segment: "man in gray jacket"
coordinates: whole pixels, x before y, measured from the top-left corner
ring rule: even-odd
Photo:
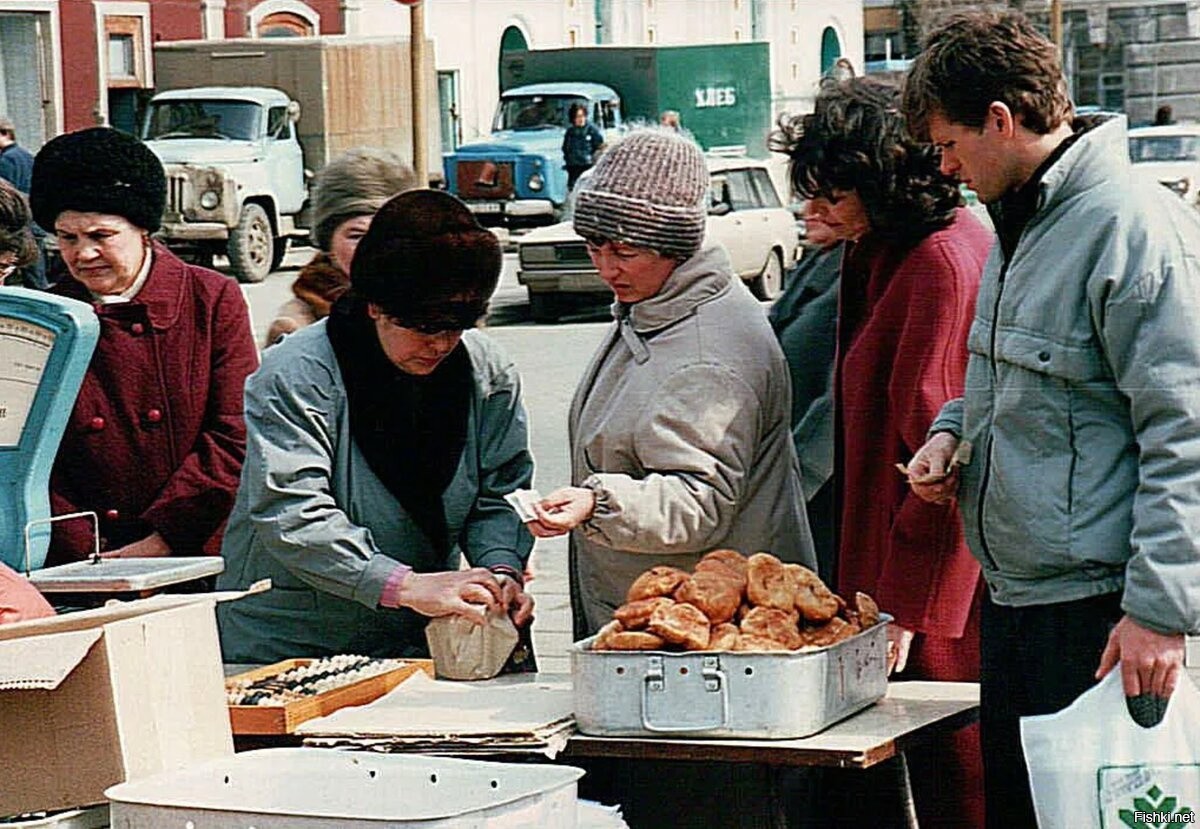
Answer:
[[[934,33],[907,80],[904,106],[912,128],[942,149],[942,169],[974,189],[992,213],[999,237],[984,274],[969,342],[970,355],[963,399],[948,402],[931,428],[931,438],[909,465],[916,492],[931,501],[959,497],[968,539],[990,588],[982,616],[981,723],[989,826],[1036,826],[1020,740],[1019,717],[1059,711],[1118,664],[1135,719],[1144,702],[1159,710],[1172,692],[1183,661],[1184,633],[1200,630],[1200,261],[1200,223],[1180,199],[1134,172],[1128,160],[1124,118],[1074,125],[1056,49],[1020,15],[975,14],[956,18]],[[953,459],[969,440],[974,458],[954,469]]]

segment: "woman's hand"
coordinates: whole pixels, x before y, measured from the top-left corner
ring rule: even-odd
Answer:
[[[595,508],[595,493],[590,489],[578,487],[565,487],[557,490],[533,505],[537,517],[536,521],[528,522],[527,526],[534,537],[547,538],[564,535],[591,518]]]
[[[170,555],[171,549],[165,540],[157,531],[149,536],[138,541],[110,551],[101,553],[101,558],[108,559],[164,557]]]
[[[397,592],[397,604],[430,617],[456,615],[468,618],[476,624],[483,624],[489,611],[500,610],[503,606],[504,590],[498,577],[485,568],[474,568],[464,571],[452,571],[433,573],[408,573]]]
[[[958,466],[951,464],[960,441],[953,435],[947,432],[938,432],[931,437],[917,452],[907,465],[907,472],[910,485],[914,493],[923,500],[934,503],[947,503],[956,497],[959,484]]]
[[[887,627],[887,674],[903,672],[906,667],[909,654],[914,637],[914,631],[899,626],[894,622],[890,622]]]
[[[531,619],[534,607],[534,598],[523,591],[523,587],[515,578],[502,574],[495,575],[501,586],[501,606],[506,608],[514,625],[521,627]]]

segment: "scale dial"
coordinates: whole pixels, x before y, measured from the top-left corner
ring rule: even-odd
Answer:
[[[20,318],[0,316],[0,448],[17,446],[35,399],[44,370],[53,348],[57,333],[51,329]]]

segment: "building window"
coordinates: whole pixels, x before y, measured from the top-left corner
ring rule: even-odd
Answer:
[[[734,28],[733,33],[733,41],[740,41],[742,38],[742,30],[739,28]]]
[[[652,44],[656,42],[656,30],[654,26],[649,26],[646,30],[646,42]]]
[[[148,85],[145,70],[145,47],[142,18],[138,16],[117,16],[106,15],[104,19],[105,53],[106,61],[105,72],[107,88],[142,88]]]
[[[798,30],[793,27],[790,31],[790,43],[793,45],[797,45],[799,36]]]
[[[266,16],[258,23],[257,35],[264,38],[279,37],[300,37],[311,36],[315,34],[311,24],[304,18],[297,14],[290,12],[277,12]]]
[[[568,45],[575,46],[579,44],[580,31],[578,27],[570,27],[568,30]]]
[[[790,66],[791,76],[792,80],[797,80],[799,76],[799,68],[797,63],[791,63]]]

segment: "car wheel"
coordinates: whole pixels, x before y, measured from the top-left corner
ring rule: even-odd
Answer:
[[[227,252],[231,269],[240,281],[250,283],[260,283],[270,272],[273,259],[275,242],[270,221],[265,210],[259,204],[247,203],[243,208],[239,223],[230,234],[227,245]]]
[[[767,259],[761,271],[751,284],[751,290],[760,300],[773,300],[781,293],[783,286],[783,268],[780,256],[776,250],[772,250],[768,255]]]
[[[529,293],[531,318],[537,323],[552,323],[557,321],[561,313],[561,303],[555,294],[547,293]]]

